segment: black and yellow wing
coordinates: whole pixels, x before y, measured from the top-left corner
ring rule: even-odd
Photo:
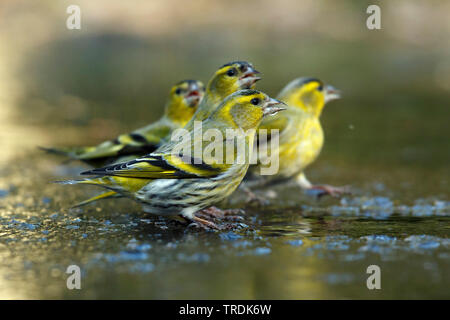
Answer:
[[[190,157],[184,157],[180,155],[170,154],[149,154],[148,156],[136,159],[128,162],[120,163],[100,168],[87,171],[81,173],[82,175],[113,176],[127,178],[154,179],[174,179],[197,178],[211,178],[219,175],[226,170],[227,166],[214,166],[207,164],[201,160]]]

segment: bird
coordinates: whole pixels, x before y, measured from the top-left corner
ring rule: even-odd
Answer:
[[[257,81],[261,79],[258,75],[260,72],[256,70],[250,62],[244,61],[234,61],[222,65],[214,74],[207,83],[204,97],[194,115],[184,128],[190,130],[192,129],[195,121],[202,121],[208,117],[218,106],[225,98],[234,92],[244,89],[251,89]]]
[[[207,219],[196,216],[197,213],[227,198],[240,184],[248,169],[253,146],[256,129],[264,117],[275,114],[285,109],[283,103],[259,91],[251,89],[244,89],[231,94],[201,123],[201,133],[212,129],[218,139],[214,141],[216,146],[221,148],[222,152],[214,152],[214,156],[205,151],[209,145],[206,139],[198,138],[199,128],[189,130],[182,141],[163,152],[156,151],[147,155],[128,162],[115,164],[82,172],[81,175],[89,175],[94,177],[78,180],[71,180],[60,182],[66,184],[85,184],[99,186],[135,200],[141,204],[144,212],[159,215],[175,216],[180,215],[185,219],[205,228],[221,229],[215,223]],[[200,143],[203,151],[198,158],[192,151],[196,143]],[[244,157],[240,154],[237,150],[244,150]],[[229,132],[230,128],[234,136],[230,139]]]
[[[203,82],[195,80],[184,80],[177,83],[171,88],[168,99],[165,106],[164,114],[160,119],[155,122],[126,134],[123,134],[112,140],[106,141],[95,146],[83,147],[53,148],[40,148],[51,153],[61,154],[70,158],[83,161],[95,167],[100,167],[111,163],[128,159],[134,159],[140,155],[144,155],[157,149],[162,143],[166,137],[170,136],[171,132],[176,129],[185,126],[195,112],[204,94],[205,90]]]
[[[256,70],[251,62],[243,61],[234,61],[225,64],[218,68],[209,80],[205,89],[205,94],[196,111],[188,123],[183,128],[189,131],[193,130],[196,122],[201,122],[210,116],[217,108],[224,99],[234,92],[245,89],[252,89],[257,81],[262,78],[257,75],[261,73]],[[172,148],[174,143],[167,143],[157,149],[160,152],[164,152],[168,149]]]
[[[287,84],[278,95],[277,99],[283,101],[287,106],[284,112],[263,120],[258,130],[257,137],[261,137],[260,134],[263,130],[267,130],[267,138],[266,142],[258,140],[256,144],[259,149],[265,144],[267,148],[267,154],[258,154],[258,164],[251,167],[244,185],[248,188],[266,186],[293,179],[300,188],[308,190],[314,189],[319,191],[319,196],[327,195],[336,196],[348,192],[348,188],[342,187],[335,187],[328,185],[314,185],[307,179],[304,170],[316,160],[320,153],[324,143],[324,132],[320,120],[321,113],[326,103],[340,98],[340,91],[316,78],[306,77],[300,77]],[[277,154],[279,166],[277,172],[272,175],[260,176],[261,168],[265,167],[272,153]],[[272,150],[271,137],[271,132],[274,128],[279,130],[279,143]]]

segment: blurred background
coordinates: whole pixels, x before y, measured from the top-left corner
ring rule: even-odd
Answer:
[[[448,270],[448,225],[432,215],[449,209],[450,138],[450,0],[420,0],[372,1],[295,0],[259,1],[89,0],[0,0],[0,274],[0,297],[80,297],[62,287],[66,265],[74,261],[87,266],[93,253],[118,252],[119,256],[107,256],[107,265],[98,272],[91,270],[91,282],[100,292],[82,292],[83,297],[227,298],[311,298],[374,297],[365,288],[334,275],[337,271],[350,272],[348,263],[333,256],[327,260],[306,258],[290,248],[284,242],[303,233],[323,238],[330,233],[358,238],[370,234],[387,234],[396,237],[421,234],[443,237],[437,243],[444,252],[431,263],[429,255],[401,256],[390,270],[391,288],[383,291],[384,297],[448,297],[448,281],[439,270]],[[314,216],[316,203],[311,207],[313,218],[305,222],[297,211],[308,200],[296,201],[283,217],[264,215],[265,236],[274,237],[272,261],[252,256],[239,260],[236,247],[229,245],[225,253],[212,254],[221,244],[207,248],[212,261],[185,260],[192,266],[179,268],[179,256],[190,250],[195,256],[213,236],[194,237],[174,235],[156,224],[151,229],[137,217],[141,210],[127,202],[121,207],[106,202],[76,213],[66,213],[65,208],[87,196],[86,191],[49,184],[80,172],[80,163],[73,167],[61,165],[61,159],[41,153],[36,146],[93,145],[149,123],[160,117],[170,86],[183,79],[190,78],[206,82],[218,67],[232,60],[249,60],[264,76],[256,87],[274,96],[291,80],[300,76],[314,76],[342,90],[343,98],[326,105],[322,117],[326,140],[321,156],[306,172],[312,181],[340,185],[350,184],[362,193],[382,196],[370,202],[383,207],[378,212],[393,214],[395,204],[406,210],[425,210],[433,222],[399,221],[358,220],[361,225],[340,220],[333,214],[329,221]],[[156,271],[147,263],[143,267],[149,278],[134,275],[135,256],[121,255],[133,239],[147,239],[161,256],[148,256]],[[372,3],[381,7],[381,30],[368,30],[366,9]],[[81,30],[68,30],[66,8],[73,3],[81,8]],[[130,259],[129,269],[122,274],[109,264],[112,260]],[[310,274],[331,271],[331,281],[314,282]],[[370,257],[351,266],[356,275],[374,260]],[[329,285],[337,279],[349,287],[332,290]],[[228,273],[241,280],[236,288],[227,280]],[[167,257],[167,249],[175,247],[181,237],[185,243]],[[432,277],[423,277],[423,263],[430,263],[427,268]],[[337,203],[335,199],[321,201],[321,206]],[[172,276],[172,282],[164,282],[162,274]],[[221,278],[209,270],[222,270]],[[406,284],[418,290],[404,291]],[[298,190],[291,193],[292,198],[298,199]],[[342,200],[343,212],[349,202]],[[361,208],[367,208],[366,202],[361,199]],[[397,238],[388,238],[389,247]],[[361,253],[355,244],[355,256]]]

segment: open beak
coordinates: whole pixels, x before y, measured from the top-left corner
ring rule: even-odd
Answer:
[[[325,88],[325,103],[330,102],[328,101],[336,100],[341,98],[341,91],[330,85],[326,85]]]
[[[196,106],[200,101],[203,96],[204,92],[203,90],[196,85],[191,85],[189,88],[189,90],[185,96],[185,100],[186,100],[188,105],[192,107]]]
[[[287,109],[284,106],[287,105],[283,102],[273,98],[270,98],[269,101],[267,101],[265,105],[262,109],[263,109],[263,114],[264,116],[269,115],[273,115],[280,111]]]
[[[262,78],[256,75],[261,73],[252,67],[248,67],[244,74],[239,78],[239,84],[242,89],[251,89],[254,84],[259,80]]]

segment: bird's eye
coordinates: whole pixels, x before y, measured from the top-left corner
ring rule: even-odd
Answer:
[[[323,89],[323,85],[319,85],[317,89],[318,91],[322,91]]]
[[[260,103],[260,99],[258,98],[253,98],[250,102],[252,103],[250,104],[257,105]]]
[[[234,69],[230,69],[227,71],[227,75],[231,77],[236,75],[237,72],[236,69],[232,68]]]
[[[182,90],[179,88],[177,88],[175,92],[178,96],[180,94]]]

